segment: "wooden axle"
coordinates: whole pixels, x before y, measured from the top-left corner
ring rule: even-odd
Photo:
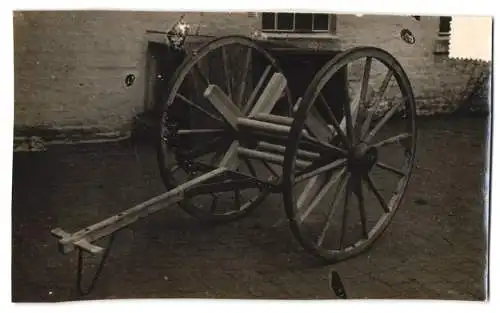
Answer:
[[[286,152],[286,147],[282,145],[278,145],[274,144],[264,141],[260,141],[257,143],[257,147],[262,150],[266,150],[272,152],[278,152],[282,154]],[[298,149],[297,156],[308,160],[314,160],[319,158],[320,157],[320,153],[313,152],[301,149]]]
[[[269,114],[259,113],[252,117],[257,120],[279,124],[284,125],[291,126],[293,122],[293,118],[285,116]]]
[[[249,118],[245,118],[241,117],[243,118],[238,118],[237,121],[238,125],[241,126],[248,128],[251,130],[256,129],[254,130],[261,131],[266,131],[278,133],[287,134],[290,132],[290,126],[287,126],[279,124],[261,121],[255,119]]]
[[[268,152],[264,152],[246,148],[240,147],[238,149],[238,153],[252,159],[264,160],[270,163],[279,165],[283,165],[284,160],[284,156],[282,155]],[[305,168],[311,165],[312,163],[308,161],[300,160],[296,159],[296,165],[300,168]]]
[[[266,132],[279,133],[284,135],[288,135],[292,126],[285,125],[278,123],[263,121],[252,118],[247,118],[241,117],[237,119],[238,127],[242,126],[246,128],[250,131]],[[310,136],[304,129],[301,133],[305,136]],[[264,115],[268,117],[272,117],[272,115]],[[280,117],[275,115],[274,117]]]

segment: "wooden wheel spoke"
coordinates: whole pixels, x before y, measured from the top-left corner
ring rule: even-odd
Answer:
[[[245,61],[240,81],[239,86],[238,94],[236,100],[235,100],[238,105],[242,106],[244,104],[242,104],[244,97],[246,87],[247,83],[247,78],[252,56],[252,51],[251,49],[247,49],[246,58],[245,56]]]
[[[369,133],[365,138],[364,141],[367,142],[371,141],[372,139],[380,130],[392,117],[397,111],[402,103],[405,101],[400,102],[398,101],[384,116]],[[394,101],[390,102],[394,104]]]
[[[312,178],[307,182],[307,183],[301,193],[297,201],[296,208],[297,206],[297,213],[295,217],[296,219],[299,215],[299,211],[304,207],[309,205],[320,187],[320,186],[324,185],[325,181],[325,176],[317,176]]]
[[[328,116],[328,120],[331,122],[339,125],[337,120],[330,106],[327,102],[322,92],[320,92],[318,96],[321,104]]]
[[[345,122],[351,124],[351,134],[350,138],[354,141],[360,140],[361,125],[357,122],[360,115],[359,112],[361,110],[365,107],[370,77],[372,61],[372,57],[367,57],[364,65],[363,76],[361,82],[360,88],[357,93],[357,97],[355,97],[353,102],[350,106],[350,114],[351,122],[349,122],[347,118]],[[349,125],[344,126],[349,128]]]
[[[303,138],[306,142],[311,143],[321,149],[333,150],[334,152],[339,153],[342,155],[347,155],[347,151],[341,148],[324,141],[318,139],[303,133],[302,136],[302,140]]]
[[[177,92],[176,96],[190,106],[196,109],[202,113],[208,116],[213,119],[218,121],[222,123],[223,121],[221,118],[211,113],[197,104],[178,93]]]
[[[368,132],[371,124],[373,120],[374,110],[379,104],[382,98],[385,93],[390,82],[393,76],[393,72],[392,69],[388,69],[388,70],[384,78],[380,88],[371,104],[370,105],[371,110],[368,110],[368,115],[364,122],[362,126],[361,137],[362,138],[364,138]]]
[[[312,201],[307,207],[307,208],[300,216],[298,220],[299,223],[302,223],[317,206],[321,201],[328,193],[335,183],[344,175],[345,171],[346,170],[342,170],[331,178],[331,179],[326,181],[322,186],[318,193],[314,195],[308,195],[314,197]],[[316,180],[315,183],[319,183]]]
[[[397,143],[405,139],[407,139],[411,137],[412,135],[409,133],[403,133],[401,134],[387,138],[376,143],[370,146],[378,148],[387,145]]]
[[[365,62],[364,71],[359,93],[360,93],[360,101],[362,105],[366,105],[366,100],[368,88],[368,84],[370,77],[371,67],[372,63],[372,59],[371,57],[367,57]]]
[[[253,106],[257,98],[257,97],[272,69],[272,65],[268,65],[261,76],[261,77],[255,87],[245,105],[242,111],[244,116],[245,116],[249,113]]]
[[[209,80],[203,72],[201,68],[200,67],[199,63],[197,63],[193,65],[191,73],[191,76],[194,80],[195,84],[200,83],[201,83],[202,91],[203,91],[210,85],[210,81]]]
[[[346,226],[348,215],[348,207],[351,195],[352,180],[351,182],[352,177],[348,177],[347,186],[346,184],[345,193],[344,206],[343,211],[341,228],[340,233],[340,247],[344,247],[344,242],[345,236]]]
[[[385,75],[380,87],[372,103],[371,102],[371,106],[377,106],[381,100],[385,93],[393,76],[393,70],[389,68],[387,71],[386,75]]]
[[[299,170],[295,175],[298,177],[311,172],[320,168],[328,165],[334,163],[332,167],[337,167],[337,161],[343,163],[342,160],[346,160],[346,156],[339,156],[338,153],[328,153],[329,151],[325,153],[318,153],[312,158],[307,158],[306,150],[299,150],[298,157],[302,157],[303,159],[307,159],[313,161],[308,166]],[[329,170],[332,168],[328,168],[325,170]],[[317,176],[320,173],[316,173]]]
[[[369,175],[364,175],[363,180],[367,185],[368,189],[374,194],[385,213],[389,213],[390,209],[387,204],[383,197],[378,190],[375,185],[373,181]]]
[[[368,238],[368,233],[366,221],[366,211],[364,201],[363,189],[362,187],[361,180],[357,181],[356,182],[356,189],[355,193],[358,199],[358,206],[360,217],[361,224],[362,228],[362,233],[365,239]]]
[[[327,231],[330,226],[333,216],[335,213],[339,203],[341,191],[346,188],[348,177],[347,175],[342,175],[342,180],[337,187],[335,191],[334,198],[334,199],[331,205],[331,208],[324,225],[323,226],[322,231],[320,235],[317,240],[316,245],[317,247],[321,247],[322,244],[326,235]]]
[[[227,53],[225,47],[221,48],[223,70],[225,75],[227,92],[229,99],[234,100],[233,98],[232,91],[232,74],[229,68],[228,67],[228,60]]]
[[[298,183],[305,180],[310,178],[324,173],[328,171],[334,171],[339,169],[345,167],[347,163],[347,159],[343,158],[334,161],[325,165],[317,167],[318,166],[310,165],[315,169],[308,171],[308,167],[299,173],[301,174],[297,176],[294,183]]]
[[[367,116],[363,123],[363,124],[361,127],[360,138],[365,138],[365,137],[368,132],[370,127],[373,120],[374,111],[372,110],[368,110]]]
[[[345,146],[349,146],[349,141],[346,136],[344,131],[342,130],[340,125],[338,121],[322,93],[320,93],[319,96],[322,104],[325,109],[326,110],[333,127],[336,133],[341,139]]]
[[[405,176],[406,174],[406,173],[394,167],[379,161],[375,165],[383,169],[384,169],[401,176]]]

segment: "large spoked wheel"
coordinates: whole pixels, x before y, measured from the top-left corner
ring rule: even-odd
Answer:
[[[161,137],[158,152],[160,171],[165,186],[170,189],[220,166],[235,141],[242,143],[245,139],[233,126],[231,116],[248,116],[274,72],[281,72],[275,59],[261,47],[249,38],[237,36],[227,36],[208,42],[187,58],[179,67],[170,84],[169,93],[164,106],[161,121]],[[222,188],[206,186],[205,191],[190,195],[179,205],[188,213],[204,222],[223,222],[243,216],[255,208],[270,193],[260,185],[249,182],[241,188],[227,184]],[[240,157],[234,170],[254,178],[260,169],[250,160]],[[207,97],[207,88],[211,85],[216,85],[218,99],[222,99],[223,112],[215,107]],[[278,107],[290,110],[292,106],[290,91],[286,87],[277,103]],[[217,184],[232,177],[223,177],[209,183]]]
[[[369,47],[358,47],[339,54],[323,67],[310,84],[296,113],[290,134],[284,162],[283,191],[285,207],[292,231],[302,246],[314,255],[331,263],[346,259],[367,250],[387,227],[401,203],[413,168],[416,145],[415,103],[411,85],[401,65],[393,56],[381,49]],[[301,155],[300,144],[309,137],[315,137],[321,150],[318,157],[308,169],[295,169],[297,157]],[[347,77],[349,96],[341,102],[327,101],[325,96],[331,88],[343,88],[333,81],[339,75]],[[333,109],[342,106],[342,113],[335,115]]]

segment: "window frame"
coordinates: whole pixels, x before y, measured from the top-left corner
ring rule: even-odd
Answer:
[[[294,24],[292,29],[279,29],[277,23],[278,25],[278,14],[284,14],[292,12],[264,12],[259,14],[260,25],[260,29],[263,33],[271,35],[296,36],[305,37],[326,36],[330,36],[335,35],[337,30],[336,26],[337,22],[337,14],[321,13],[308,13],[313,15],[312,27],[310,31],[297,31],[295,28],[295,15],[293,18],[293,22]],[[327,15],[328,19],[328,28],[321,30],[314,30],[314,15],[319,15],[317,14]],[[274,14],[274,24],[275,24],[274,28],[264,28],[263,21],[263,14]],[[299,13],[303,12],[293,12],[293,14]]]
[[[438,35],[438,37],[444,38],[448,38],[450,37],[451,29],[451,24],[452,16],[439,16]],[[446,23],[448,24],[446,28],[450,29],[447,31],[442,31],[442,28],[444,23]]]
[[[452,16],[439,16],[438,21],[437,37],[434,41],[434,55],[449,55],[449,48],[451,32],[451,28]],[[444,27],[450,30],[448,31],[441,31]],[[443,26],[444,23],[447,23],[448,25]]]

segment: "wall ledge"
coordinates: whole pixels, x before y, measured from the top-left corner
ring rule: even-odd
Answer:
[[[339,36],[329,33],[281,33],[265,32],[261,31],[259,35],[262,39],[283,39],[288,40],[292,39],[299,40],[324,40],[328,41],[335,40],[339,40]]]
[[[112,130],[95,127],[66,127],[62,128],[41,126],[27,127],[17,127],[14,129],[13,148],[13,152],[33,152],[46,151],[50,145],[66,145],[77,144],[100,143],[115,142],[129,139],[132,133],[128,130]]]

